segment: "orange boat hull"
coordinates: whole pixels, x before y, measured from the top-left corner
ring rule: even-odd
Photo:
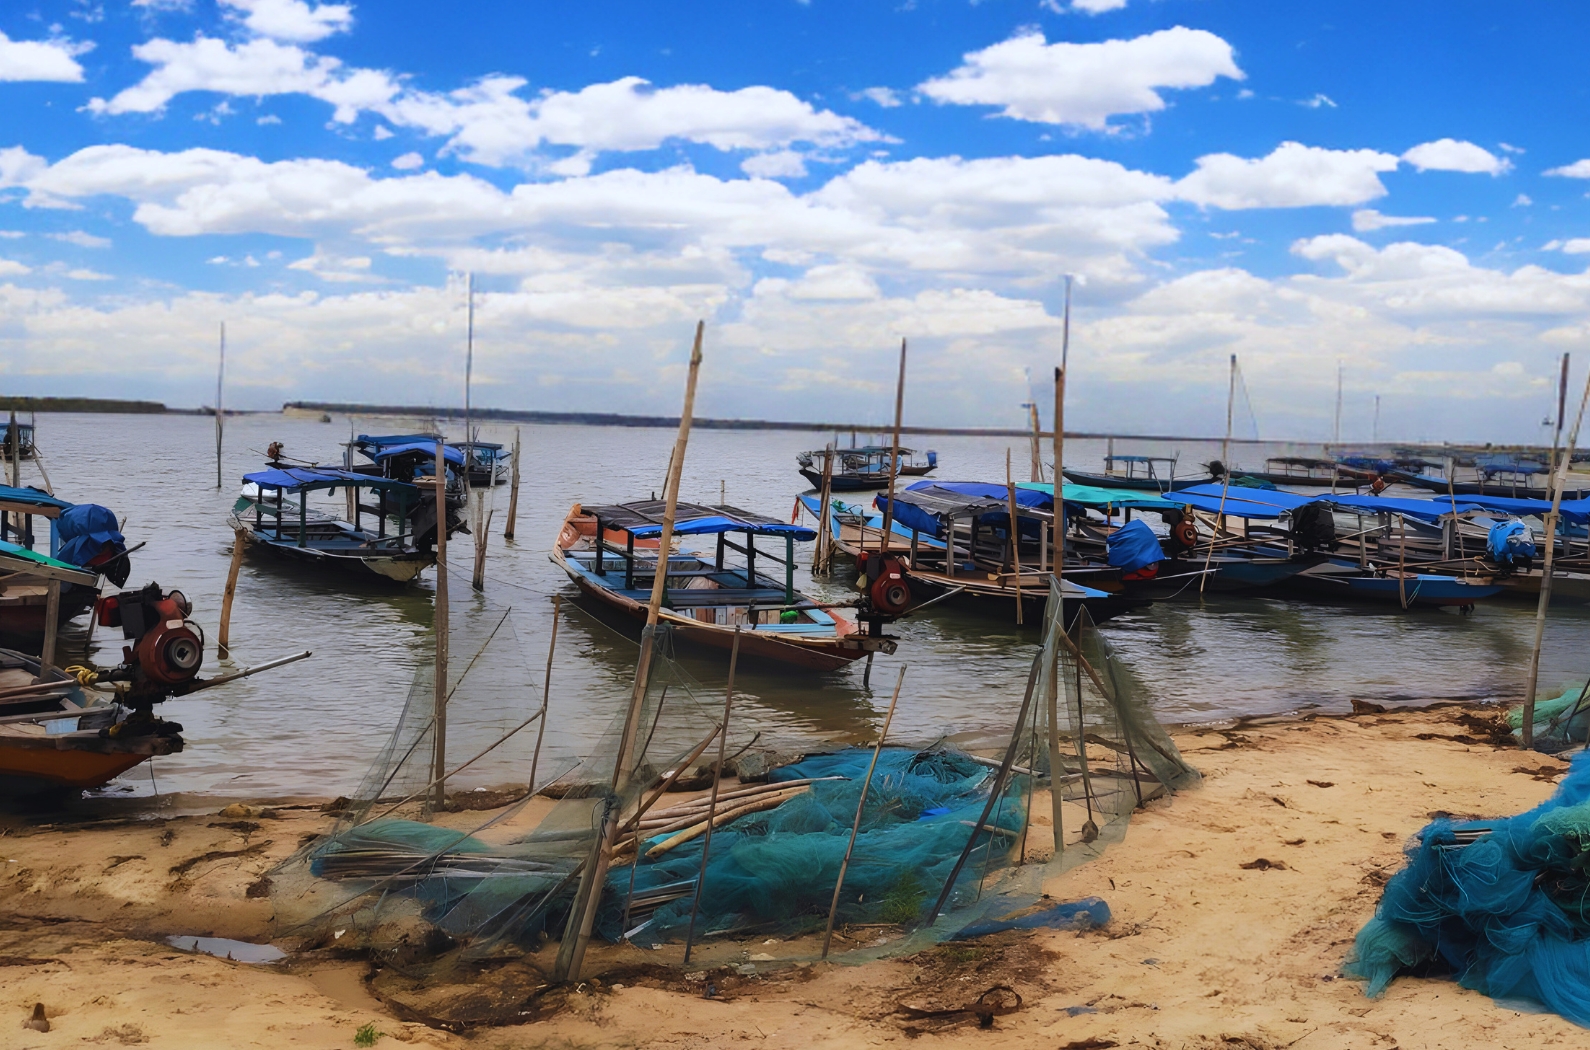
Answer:
[[[36,790],[64,789],[85,790],[100,787],[156,754],[167,754],[181,750],[181,741],[168,738],[143,738],[124,743],[117,741],[84,741],[46,736],[24,740],[0,738],[0,783],[21,783]]]

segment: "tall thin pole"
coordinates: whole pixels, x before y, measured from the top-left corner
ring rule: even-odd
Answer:
[[[881,731],[875,746],[873,755],[862,785],[847,849],[841,864],[828,915],[821,957],[826,958],[830,947],[840,896],[857,837],[871,781],[894,714],[905,674],[906,669],[903,665],[900,670]]]
[[[1374,395],[1374,413],[1372,431],[1372,442],[1378,445],[1378,427],[1380,415],[1380,406],[1381,398],[1379,394]]]
[[[449,607],[446,550],[447,526],[445,447],[440,438],[436,444],[434,485],[436,516],[436,536],[435,543],[437,579],[434,601],[435,663],[433,704],[434,736],[433,761],[434,798],[432,804],[434,809],[442,810],[445,800],[445,777],[447,682],[449,646]]]
[[[474,437],[471,431],[471,401],[474,312],[474,295],[473,276],[472,272],[466,275],[466,376],[464,396],[465,430],[465,442],[473,441]],[[466,474],[473,456],[473,448],[467,450],[466,465]]]
[[[1338,360],[1337,390],[1336,395],[1333,436],[1331,455],[1333,459],[1340,452],[1343,387],[1343,364]],[[1332,473],[1332,495],[1336,494],[1338,472],[1333,464]]]
[[[1070,324],[1073,276],[1067,273],[1064,279],[1064,295],[1061,369],[1068,368],[1069,333]]]
[[[1021,564],[1019,554],[1019,521],[1017,513],[1016,489],[1012,473],[1010,451],[1007,447],[1006,465],[1007,469],[1007,489],[1009,520],[1011,555],[1015,587],[1015,618],[1018,625],[1023,625]]]
[[[906,371],[907,341],[902,337],[896,397],[894,422],[888,478],[888,498],[882,523],[881,550],[886,552],[892,545],[893,500],[895,495],[903,404],[903,393]]]
[[[529,789],[533,794],[536,790],[536,775],[540,752],[545,733],[546,717],[549,708],[550,686],[561,607],[561,595],[555,595],[548,654],[543,687],[542,718],[538,731],[530,772]]]
[[[223,405],[225,351],[225,324],[221,322],[220,327],[217,386],[215,410],[216,424],[216,450],[217,490],[222,487],[223,420],[224,416]]]
[[[1224,510],[1231,474],[1229,450],[1232,433],[1234,410],[1234,400],[1237,370],[1237,356],[1231,353],[1228,395],[1227,428],[1225,438],[1222,445],[1222,462],[1224,466],[1221,496],[1216,524],[1216,530],[1211,539],[1203,573],[1200,577],[1200,595],[1204,592],[1219,530],[1224,522]]]
[[[615,762],[611,792],[616,797],[627,784],[635,737],[648,688],[650,666],[655,644],[655,634],[665,590],[678,498],[679,483],[693,418],[693,409],[701,361],[704,322],[698,322],[690,359],[681,418],[664,491],[665,506],[656,568],[641,644],[633,690]],[[560,980],[577,979],[594,925],[619,825],[617,806],[608,805],[595,847],[594,863],[586,864],[577,893],[573,914],[578,917],[577,933],[570,948],[561,949],[554,974]]]
[[[1036,483],[1043,483],[1044,477],[1041,456],[1040,429],[1041,425],[1040,417],[1035,397],[1028,402],[1030,428],[1031,432],[1030,451],[1030,481]],[[1029,398],[1033,397],[1029,389]]]
[[[1590,373],[1587,373],[1586,388],[1566,446],[1558,460],[1553,478],[1552,504],[1544,522],[1546,544],[1529,675],[1524,700],[1521,739],[1523,747],[1532,748],[1535,701],[1546,614],[1550,599],[1556,538],[1556,530],[1567,472],[1575,450],[1587,403],[1590,399]]]
[[[692,949],[695,923],[704,887],[712,840],[720,785],[724,774],[728,729],[734,691],[734,685],[740,641],[740,626],[736,624],[732,645],[723,716],[718,735],[719,753],[709,800],[701,862],[695,889],[687,931],[683,961],[688,966]],[[636,865],[639,861],[639,851],[637,846]]]
[[[1065,534],[1065,514],[1063,498],[1063,471],[1062,466],[1065,375],[1063,368],[1056,368],[1054,373],[1055,385],[1055,410],[1053,435],[1054,471],[1054,577],[1053,598],[1060,606],[1055,612],[1062,634],[1066,627],[1063,599],[1063,577]],[[1058,725],[1058,693],[1059,651],[1057,646],[1046,698],[1047,738],[1051,784],[1051,812],[1055,857],[1064,850],[1062,814],[1063,795],[1061,785],[1063,774]]]

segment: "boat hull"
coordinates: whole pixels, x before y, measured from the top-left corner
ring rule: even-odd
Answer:
[[[1300,573],[1288,585],[1308,595],[1338,600],[1361,601],[1409,607],[1471,607],[1479,601],[1494,597],[1503,589],[1493,584],[1471,583],[1455,577],[1431,575],[1419,575],[1400,580],[1393,576],[1364,576],[1328,573],[1324,574]]]
[[[1173,480],[1143,477],[1127,477],[1116,475],[1098,474],[1067,469],[1063,471],[1065,478],[1075,483],[1103,488],[1124,489],[1155,492],[1176,491],[1211,482],[1211,477],[1200,477],[1178,478]]]
[[[1399,471],[1386,474],[1387,479],[1441,494],[1472,495],[1549,500],[1552,496],[1551,492],[1543,486],[1527,486],[1495,481],[1449,483],[1444,480]],[[1565,489],[1562,498],[1571,501],[1590,497],[1590,489]]]
[[[1016,595],[1013,588],[996,586],[989,581],[972,578],[950,578],[941,574],[907,571],[906,576],[917,601],[930,600],[955,591],[954,597],[947,599],[966,607],[1008,618],[1012,616]],[[1103,593],[1064,599],[1077,610],[1068,615],[1068,630],[1074,626],[1080,610],[1086,608],[1093,623],[1102,623],[1128,612],[1153,605],[1153,599],[1141,595],[1125,593]],[[1024,588],[1021,594],[1024,623],[1040,624],[1049,593],[1047,585],[1036,584],[1030,589]]]
[[[128,741],[79,737],[73,734],[28,738],[0,737],[0,793],[18,795],[89,790],[103,786],[118,776],[154,756],[176,753],[183,749],[180,738],[158,737],[135,738]]]
[[[830,479],[830,492],[842,492],[869,491],[887,489],[889,482],[887,471],[867,474],[833,474]],[[896,478],[923,477],[936,468],[919,466],[903,468],[896,474]],[[823,481],[822,472],[807,468],[800,468],[800,473],[814,488],[820,491]]]

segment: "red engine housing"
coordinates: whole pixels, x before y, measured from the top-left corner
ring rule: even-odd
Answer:
[[[204,643],[198,630],[187,618],[191,606],[180,591],[162,593],[157,585],[100,598],[96,608],[98,623],[106,627],[121,627],[131,644],[124,648],[124,663],[136,685],[141,678],[148,685],[165,688],[181,686],[195,679],[202,663]]]
[[[872,581],[868,592],[873,608],[886,615],[898,616],[911,605],[912,595],[909,585],[904,576],[900,562],[893,558],[884,558],[878,576]]]

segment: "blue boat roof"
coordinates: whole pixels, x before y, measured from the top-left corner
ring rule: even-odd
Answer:
[[[69,509],[73,504],[50,495],[42,490],[32,487],[20,487],[0,485],[0,499],[9,502],[61,509]]]
[[[375,461],[379,462],[391,457],[419,452],[434,458],[436,446],[435,441],[412,441],[412,442],[383,446],[371,456]],[[444,445],[444,459],[450,463],[461,465],[465,462],[464,453],[457,447],[450,445]]]
[[[915,483],[905,488],[904,493],[934,493],[944,499],[949,493],[965,497],[972,501],[999,500],[1003,506],[1008,504],[1009,490],[1006,484],[978,482],[928,480]],[[1031,508],[1046,509],[1052,507],[1053,501],[1052,486],[1030,486],[1017,485],[1016,500],[1018,508]]]
[[[696,535],[741,532],[757,535],[791,536],[798,541],[815,540],[817,533],[809,527],[784,522],[729,506],[715,507],[683,503],[675,505],[674,535]],[[622,504],[583,508],[583,512],[597,517],[604,528],[618,528],[638,538],[660,537],[666,504],[659,499]]]
[[[1368,495],[1337,495],[1318,497],[1323,501],[1345,511],[1369,513],[1390,513],[1432,522],[1445,515],[1462,514],[1485,509],[1476,503],[1465,499],[1454,503],[1449,500],[1424,500]]]
[[[1455,503],[1458,508],[1477,506],[1485,510],[1516,516],[1534,515],[1544,518],[1551,508],[1551,500],[1474,495],[1456,498]],[[1560,502],[1560,514],[1563,519],[1576,524],[1583,524],[1590,520],[1590,499],[1566,500]],[[1451,496],[1438,496],[1432,501],[1447,506],[1454,502]]]
[[[1179,505],[1160,496],[1137,490],[1107,488],[1098,486],[1064,483],[1063,488],[1063,501],[1069,505],[1087,507],[1144,509],[1161,511],[1175,508]],[[1050,483],[1017,482],[1017,490],[1029,490],[1045,493],[1052,498],[1054,486]]]
[[[329,488],[347,484],[352,484],[375,488],[402,489],[415,489],[413,485],[336,468],[287,467],[283,468],[273,468],[244,475],[243,482],[263,488],[280,489],[284,491],[297,491],[318,488]]]
[[[1223,513],[1230,516],[1254,519],[1274,519],[1290,513],[1306,503],[1312,502],[1316,498],[1274,489],[1257,489],[1235,486],[1225,488],[1222,502],[1223,487],[1219,484],[1205,483],[1163,494],[1165,499],[1211,513]]]
[[[388,435],[372,435],[362,434],[357,437],[356,444],[367,444],[377,446],[382,446],[420,442],[434,442],[441,439],[442,435],[431,432]]]

